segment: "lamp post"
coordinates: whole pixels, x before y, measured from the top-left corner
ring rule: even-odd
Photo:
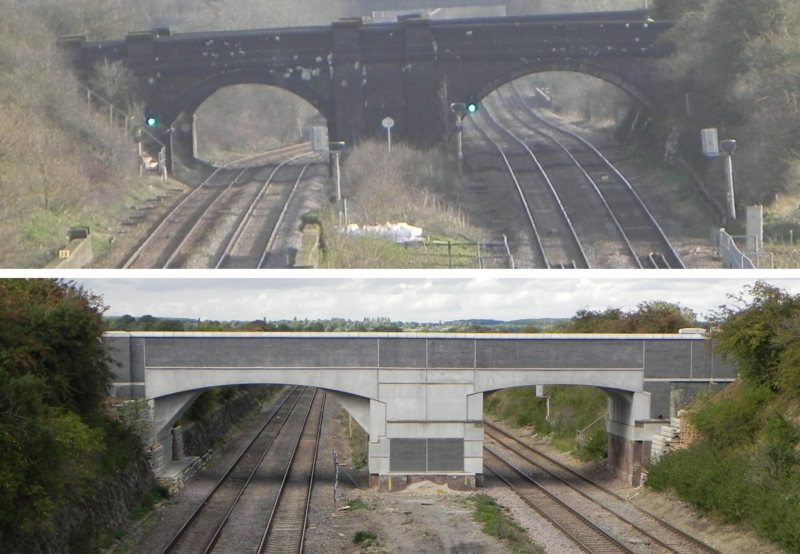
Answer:
[[[337,204],[340,215],[340,226],[341,224],[342,200],[341,188],[340,165],[340,153],[344,150],[346,143],[342,141],[329,142],[329,149],[333,156],[334,160],[334,175],[336,184],[337,198]]]
[[[736,140],[729,139],[719,141],[719,146],[726,158],[725,171],[728,184],[728,192],[727,196],[728,202],[728,215],[731,220],[736,220],[736,215],[734,189],[732,158],[733,154],[737,147]]]

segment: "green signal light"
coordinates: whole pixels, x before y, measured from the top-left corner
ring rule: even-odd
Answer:
[[[146,123],[149,127],[153,127],[157,126],[158,122],[157,118],[152,116],[146,119]]]
[[[466,107],[467,112],[471,114],[476,113],[478,110],[478,105],[475,103],[468,103]]]

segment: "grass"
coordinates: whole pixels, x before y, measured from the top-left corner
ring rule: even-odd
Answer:
[[[351,455],[351,464],[354,469],[359,470],[367,466],[368,460],[369,436],[357,422],[351,418],[348,413],[348,417],[343,417],[341,421],[342,429],[342,433],[348,437],[349,444]]]
[[[361,509],[367,510],[371,510],[373,508],[359,498],[355,498],[348,503],[349,511],[352,512]]]
[[[498,538],[513,552],[525,554],[544,554],[544,550],[539,547],[529,538],[525,529],[515,523],[509,514],[507,509],[499,505],[494,498],[484,494],[475,494],[467,499],[474,504],[474,512],[473,516],[476,521],[482,524],[482,529],[485,534]]]
[[[138,506],[131,511],[130,518],[134,521],[139,521],[152,512],[156,505],[161,501],[169,498],[169,492],[167,488],[159,485],[153,488]]]
[[[586,461],[600,460],[606,456],[607,435],[602,421],[596,422],[607,410],[607,396],[601,391],[592,387],[562,386],[547,386],[544,393],[550,397],[550,418],[546,419],[547,407],[545,398],[537,398],[535,387],[520,387],[498,391],[489,396],[484,407],[486,412],[516,428],[531,427],[540,435],[549,435],[554,447],[563,452],[575,452],[577,456]],[[584,448],[579,448],[577,442],[577,432],[588,428]]]
[[[354,534],[354,536],[352,541],[354,545],[359,545],[365,548],[372,546],[380,546],[377,535],[369,531],[359,531]]]
[[[464,215],[442,200],[456,188],[459,178],[444,152],[436,150],[420,151],[402,144],[396,146],[390,154],[382,142],[367,141],[356,146],[349,152],[342,169],[342,187],[348,202],[348,222],[361,226],[404,222],[422,229],[428,240],[409,245],[396,244],[384,238],[346,235],[340,232],[339,214],[332,208],[315,214],[310,218],[320,227],[320,244],[322,253],[319,268],[364,268],[368,269],[391,268],[476,268],[479,264],[475,261],[476,243],[483,239],[483,231],[469,225]]]

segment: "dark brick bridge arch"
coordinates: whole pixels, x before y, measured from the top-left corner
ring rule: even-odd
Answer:
[[[448,131],[449,103],[478,101],[497,87],[520,76],[553,70],[574,71],[598,77],[619,86],[649,109],[656,105],[657,90],[653,79],[657,60],[666,52],[655,42],[671,23],[646,21],[644,11],[454,20],[409,19],[389,24],[364,23],[361,19],[337,21],[330,26],[183,34],[172,35],[166,30],[130,34],[122,41],[88,42],[82,37],[65,38],[62,42],[82,76],[88,78],[97,62],[122,59],[140,80],[147,109],[163,123],[156,131],[165,140],[171,133],[176,155],[192,161],[192,115],[202,101],[220,88],[237,84],[267,84],[287,90],[312,103],[327,120],[330,139],[351,143],[384,134],[381,121],[389,115],[395,122],[392,135],[400,140],[420,145],[436,144]]]

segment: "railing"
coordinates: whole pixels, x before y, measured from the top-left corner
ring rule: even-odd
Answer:
[[[712,237],[717,247],[719,256],[726,268],[735,269],[743,269],[774,268],[774,263],[773,254],[767,251],[759,250],[747,251],[744,253],[739,249],[735,239],[744,239],[749,242],[754,238],[746,236],[734,237],[730,235],[724,229],[714,230]],[[752,261],[755,257],[755,263]]]
[[[147,166],[146,157],[141,146],[141,137],[145,136],[151,141],[160,146],[159,156],[157,161],[158,165],[158,171],[162,176],[162,180],[166,178],[166,145],[146,129],[134,123],[135,117],[130,115],[116,106],[108,100],[79,82],[75,81],[76,86],[86,95],[87,108],[91,109],[100,106],[103,110],[107,110],[109,118],[109,125],[117,125],[124,126],[126,132],[131,132],[131,129],[135,129],[137,141],[138,153],[140,161],[140,176],[150,168]]]
[[[601,416],[590,424],[585,428],[577,431],[577,444],[579,449],[585,448],[586,440],[586,434],[588,430],[596,424],[601,421],[605,421],[608,416],[607,412]]]
[[[504,268],[515,268],[514,261],[505,235],[502,242],[490,242],[460,243],[448,241],[411,241],[404,243],[406,248],[412,248],[416,250],[416,260],[422,268],[471,268],[475,269]]]

